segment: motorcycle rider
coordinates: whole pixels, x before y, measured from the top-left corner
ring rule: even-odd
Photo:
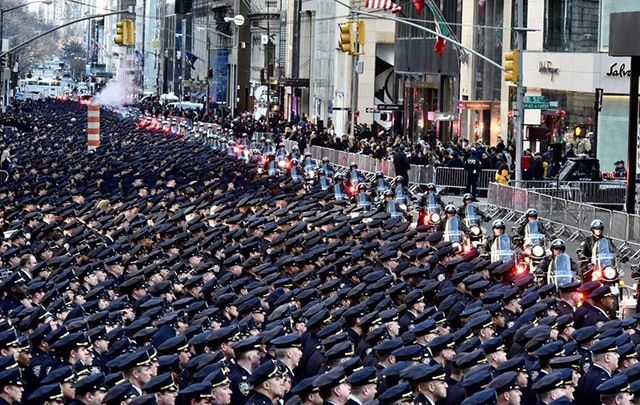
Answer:
[[[295,144],[292,148],[292,150],[290,156],[291,159],[301,160],[302,156],[298,146],[296,145]]]
[[[550,248],[552,253],[546,256],[541,260],[536,269],[536,272],[544,275],[542,278],[543,282],[546,283],[548,270],[555,257],[561,254],[565,253],[566,247],[565,242],[561,239],[556,239],[551,242]],[[579,275],[579,267],[577,263],[570,257],[571,269],[575,275]]]
[[[530,208],[525,213],[526,220],[519,225],[516,234],[524,238],[526,231],[527,224],[538,221],[538,233],[542,234],[546,236],[547,232],[545,228],[542,223],[538,219],[538,213],[536,209]]]
[[[334,193],[336,200],[341,201],[345,201],[348,197],[348,196],[346,192],[346,187],[344,183],[344,177],[343,175],[338,173],[334,177]]]
[[[367,191],[367,187],[365,183],[360,183],[358,186],[358,193],[356,196],[356,200],[358,207],[364,211],[370,211],[372,207],[372,202],[371,197]]]
[[[437,229],[442,232],[446,232],[446,227],[448,220],[457,217],[457,212],[456,207],[452,204],[448,204],[444,210],[446,216],[443,220],[438,223]],[[468,231],[468,229],[462,220],[459,220],[460,229],[465,235]]]
[[[303,174],[299,167],[298,166],[298,160],[296,159],[292,159],[290,163],[290,167],[287,170],[293,181],[299,181],[303,179]]]
[[[440,207],[443,211],[445,209],[445,205],[438,194],[436,189],[436,185],[433,183],[428,183],[427,186],[427,193],[423,194],[419,202],[419,206],[424,207],[428,206],[429,196],[434,196],[436,202]]]
[[[323,169],[318,169],[317,171],[318,181],[316,185],[314,185],[314,189],[326,190],[330,188],[331,184],[329,177],[328,177]]]
[[[466,214],[466,208],[470,205],[474,205],[475,200],[474,196],[470,193],[463,194],[463,205],[458,208],[458,216],[462,219],[464,219]],[[477,214],[480,218],[486,222],[488,222],[491,218],[482,211],[479,207],[475,206],[475,210]]]
[[[604,224],[600,219],[596,219],[591,222],[590,227],[592,234],[583,241],[581,245],[582,250],[581,254],[588,259],[591,260],[594,246],[600,239],[605,238],[609,243],[609,248],[612,253],[617,253],[617,249],[613,242],[612,242],[610,238],[606,238],[603,233],[604,231]]]
[[[373,191],[377,197],[382,197],[385,191],[390,190],[391,188],[390,184],[386,181],[384,173],[381,171],[375,172],[375,178],[373,186]]]
[[[364,178],[358,169],[356,162],[351,162],[350,165],[348,175],[348,181],[353,184],[357,184],[363,181],[365,179]]]
[[[410,218],[407,212],[399,206],[395,199],[395,195],[393,190],[389,190],[384,193],[384,199],[381,203],[378,209],[379,212],[385,212],[389,213],[393,217],[397,217],[402,216],[406,218]]]
[[[408,204],[409,193],[408,188],[404,185],[402,176],[396,176],[395,179],[394,192],[396,199],[401,204]]]
[[[505,234],[506,226],[503,220],[497,219],[492,224],[492,234],[487,237],[483,246],[483,251],[487,254],[491,252],[493,241],[498,237]]]
[[[324,170],[327,176],[332,177],[334,173],[333,167],[329,161],[328,157],[323,157],[322,160],[321,168]]]

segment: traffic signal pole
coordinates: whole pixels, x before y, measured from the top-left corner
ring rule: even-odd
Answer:
[[[354,39],[354,51],[352,56],[351,99],[351,106],[350,104],[351,111],[350,136],[355,138],[356,113],[357,109],[358,85],[358,77],[357,68],[359,60],[360,47],[359,42],[359,32],[357,20],[358,16],[352,10],[350,18],[355,24],[350,25],[353,33],[355,30]]]
[[[63,24],[45,32],[35,36],[29,39],[24,42],[17,45],[7,51],[0,54],[0,58],[1,58],[24,47],[29,44],[51,33],[61,29],[68,26],[84,21],[96,18],[102,18],[108,16],[128,13],[133,15],[133,11],[129,9],[123,10],[101,14],[82,17]]]
[[[524,99],[525,89],[523,85],[523,65],[519,59],[517,66],[516,109],[516,115],[514,118],[514,130],[515,152],[515,179],[518,185],[522,180],[523,135],[524,107]],[[522,50],[524,46],[524,36],[526,31],[524,27],[524,0],[516,0],[516,50]],[[517,58],[520,59],[520,54]]]

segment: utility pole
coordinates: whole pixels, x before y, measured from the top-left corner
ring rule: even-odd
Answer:
[[[266,71],[267,93],[267,112],[266,117],[267,133],[270,133],[270,126],[271,104],[271,89],[270,74],[269,47],[271,39],[270,34],[270,5],[267,1],[267,42],[265,45],[265,51]]]
[[[351,99],[351,111],[350,134],[351,137],[355,137],[355,131],[357,106],[358,88],[358,75],[357,70],[358,66],[360,49],[359,40],[359,32],[358,25],[359,15],[352,9],[350,16],[351,21],[354,22],[353,27],[355,27],[354,42],[354,51],[352,56]]]
[[[523,70],[522,63],[517,63],[517,76],[518,78],[516,92],[516,115],[514,118],[514,136],[516,153],[515,176],[516,182],[520,182],[522,178],[523,135],[524,105],[524,99],[525,89],[523,85]],[[524,0],[516,0],[516,43],[516,48],[522,52],[524,45],[525,35],[526,31],[524,25]]]

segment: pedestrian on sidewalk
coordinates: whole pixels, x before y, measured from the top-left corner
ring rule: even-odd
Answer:
[[[397,151],[394,156],[393,160],[395,171],[396,176],[402,176],[404,185],[408,187],[408,173],[410,169],[410,164],[406,154],[404,151],[405,148],[403,144],[400,144]]]

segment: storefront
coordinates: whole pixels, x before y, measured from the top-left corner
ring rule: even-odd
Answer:
[[[523,56],[523,83],[527,90],[527,96],[543,96],[548,102],[554,102],[549,110],[525,110],[525,124],[533,128],[541,126],[548,127],[551,136],[558,135],[561,130],[570,136],[587,136],[591,132],[597,132],[597,156],[600,160],[602,171],[612,171],[615,161],[627,159],[628,99],[630,64],[629,58],[615,58],[603,53],[569,53],[525,52]],[[601,111],[595,110],[596,89],[602,89],[603,94]],[[553,127],[553,122],[558,122],[561,114],[563,119],[561,124]]]

